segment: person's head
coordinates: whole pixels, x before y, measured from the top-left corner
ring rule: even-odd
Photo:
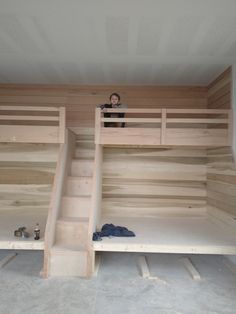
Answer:
[[[110,99],[110,103],[113,105],[116,105],[120,103],[120,95],[116,93],[112,93],[109,98]]]

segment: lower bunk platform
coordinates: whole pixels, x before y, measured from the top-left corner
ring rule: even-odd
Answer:
[[[170,253],[193,254],[211,254],[236,255],[236,230],[233,226],[234,221],[232,216],[232,226],[224,221],[225,217],[222,219],[206,212],[206,215],[197,217],[147,217],[103,217],[101,221],[101,226],[106,223],[112,223],[115,225],[124,226],[135,233],[136,237],[103,237],[101,241],[93,241],[93,247],[95,251],[139,252],[154,253]]]
[[[47,214],[47,208],[37,208],[37,210],[29,208],[19,209],[10,209],[5,210],[1,209],[0,230],[0,249],[27,250],[44,250],[44,233],[46,224]],[[20,227],[26,227],[26,231],[30,234],[28,238],[14,237],[14,230],[16,230]],[[37,222],[39,223],[40,229],[40,240],[34,240],[34,228]]]

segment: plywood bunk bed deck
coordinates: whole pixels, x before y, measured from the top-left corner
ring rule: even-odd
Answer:
[[[97,231],[106,223],[127,227],[135,233],[136,237],[103,237],[101,241],[93,241],[94,251],[144,252],[157,253],[208,254],[229,254],[236,255],[236,215],[224,211],[208,204],[208,148],[213,149],[224,145],[230,147],[231,139],[230,110],[171,110],[159,110],[159,121],[150,120],[157,123],[156,130],[146,128],[144,133],[142,128],[130,127],[130,123],[148,123],[148,118],[144,121],[133,118],[124,120],[128,125],[126,129],[112,128],[104,128],[101,123],[111,121],[118,122],[118,119],[100,118],[100,114],[97,110],[96,126],[98,131],[95,139],[97,146],[102,153],[100,158],[102,170],[102,199],[101,204],[95,216]],[[167,112],[174,115],[179,113],[185,117],[178,118],[172,115],[168,120]],[[203,117],[189,118],[190,115],[203,113]],[[134,109],[130,109],[129,113],[134,113]],[[191,127],[194,123],[196,128]],[[138,146],[138,137],[140,141]]]
[[[111,222],[116,225],[125,226],[130,230],[135,231],[136,237],[124,238],[126,237],[118,237],[108,238],[104,237],[102,241],[94,242],[93,246],[95,251],[108,251],[131,252],[167,253],[198,254],[229,254],[236,255],[236,228],[234,229],[221,222],[220,220],[212,218],[209,214],[202,217],[183,217],[149,218],[138,217],[133,218],[115,217],[103,217],[101,224]]]

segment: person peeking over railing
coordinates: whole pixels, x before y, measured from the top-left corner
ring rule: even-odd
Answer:
[[[109,98],[110,102],[109,104],[104,104],[97,106],[101,108],[103,113],[104,113],[104,118],[124,118],[125,114],[126,113],[109,113],[108,114],[107,109],[114,109],[127,108],[127,105],[121,103],[120,100],[121,100],[120,95],[116,93],[112,93]],[[104,122],[104,127],[125,127],[125,122],[120,123],[112,122]]]

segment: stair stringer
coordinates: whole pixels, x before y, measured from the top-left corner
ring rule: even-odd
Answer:
[[[89,213],[91,206],[92,177],[81,176],[73,176],[74,171],[72,165],[74,161],[76,142],[76,135],[67,129],[65,144],[61,145],[53,187],[45,235],[44,271],[43,272],[44,277],[55,276],[75,276],[88,277],[93,273],[94,255],[90,240],[89,227],[89,221],[90,217]],[[89,174],[93,174],[93,169],[91,169]],[[91,160],[91,165],[93,168],[93,160]],[[81,211],[77,210],[77,204]],[[70,191],[74,192],[70,196]]]

